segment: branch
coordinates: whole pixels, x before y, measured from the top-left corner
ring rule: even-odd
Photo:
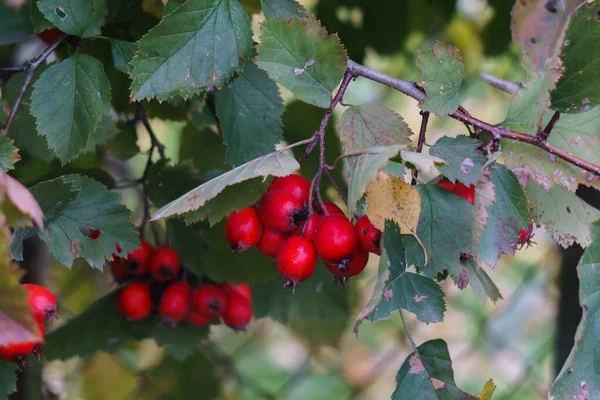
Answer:
[[[481,71],[480,75],[484,81],[490,85],[499,89],[509,94],[514,95],[522,87],[521,83],[505,80],[490,74]]]
[[[421,109],[420,114],[422,117],[417,147],[417,152],[420,153],[422,152],[426,139],[426,133],[430,112],[422,110]],[[415,185],[417,181],[418,175],[418,171],[416,170],[413,175],[412,185]]]
[[[544,141],[540,141],[534,136],[514,131],[490,124],[480,120],[466,113],[464,109],[460,109],[455,112],[448,115],[457,120],[470,125],[477,129],[491,133],[494,139],[499,140],[505,138],[530,144],[547,152],[596,176],[600,176],[600,166],[591,163],[576,157],[565,151]],[[393,88],[415,99],[420,101],[425,99],[426,95],[418,89],[415,83],[401,80],[370,69],[366,67],[349,60],[347,64],[347,71],[351,72],[353,76],[361,76]]]
[[[540,131],[537,133],[536,138],[538,141],[545,142],[548,138],[557,121],[558,121],[560,117],[560,112],[556,110],[551,119],[546,126],[542,132],[540,123]]]
[[[4,73],[9,76],[17,72],[22,72],[27,71],[27,75],[24,81],[19,95],[12,107],[10,114],[3,128],[0,132],[3,135],[7,134],[14,119],[17,111],[26,92],[36,70],[55,49],[63,41],[67,38],[67,35],[61,35],[58,39],[49,46],[31,63],[27,63],[20,67],[9,67],[0,69],[0,73]]]

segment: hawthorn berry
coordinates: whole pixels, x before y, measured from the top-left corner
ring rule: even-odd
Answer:
[[[252,311],[251,302],[241,294],[236,292],[234,292],[230,295],[228,304],[223,317],[223,322],[229,327],[237,331],[245,331],[245,329],[252,317]]]
[[[517,244],[520,246],[519,249],[523,249],[523,246],[527,245],[527,249],[528,248],[534,244],[536,243],[531,240],[534,236],[536,234],[534,233],[535,227],[532,220],[530,220],[530,224],[527,230],[520,229],[519,232],[519,238]]]
[[[111,273],[117,283],[122,282],[129,277],[129,272],[127,266],[127,262],[123,258],[113,255],[113,259],[110,263],[110,267]]]
[[[226,294],[228,296],[235,292],[240,294],[245,297],[248,301],[252,302],[252,294],[249,286],[245,283],[240,284],[226,283],[222,283],[220,286],[221,288]]]
[[[28,355],[33,352],[42,344],[45,331],[45,327],[42,322],[38,322],[38,327],[42,340],[38,341],[26,341],[17,343],[13,342],[6,345],[0,346],[0,360],[3,360],[15,363],[22,369],[28,365]],[[39,360],[41,354],[41,350],[35,353]]]
[[[345,216],[335,214],[323,217],[320,221],[314,241],[317,254],[326,262],[338,263],[351,257],[356,246],[358,246],[358,238],[355,227],[351,223]]]
[[[202,315],[195,311],[191,311],[188,316],[187,318],[187,322],[191,325],[195,327],[197,327],[209,324],[213,319]]]
[[[143,239],[140,240],[141,246],[135,250],[127,254],[126,261],[127,259],[127,268],[130,274],[135,275],[142,275],[148,272],[148,266],[150,258],[152,251],[152,246],[148,242]],[[117,247],[117,252],[119,249]]]
[[[264,255],[271,258],[275,258],[279,249],[285,240],[289,237],[288,233],[283,232],[264,227],[259,241],[257,245],[258,250]]]
[[[345,215],[342,209],[334,203],[325,201],[327,202],[323,203],[328,215],[340,215],[345,216]]]
[[[349,278],[357,275],[361,273],[365,268],[368,262],[369,252],[365,249],[360,246],[356,246],[354,250],[351,260],[345,260],[339,263],[324,263],[329,271],[338,277]]]
[[[320,223],[321,217],[318,213],[313,213],[304,225],[302,229],[302,233],[303,237],[309,240],[314,241],[319,223]]]
[[[471,185],[467,187],[467,186],[460,182],[458,182],[455,184],[446,179],[444,179],[437,183],[437,185],[446,189],[460,196],[465,198],[472,205],[474,205],[475,193],[475,185]]]
[[[158,313],[169,324],[174,325],[187,317],[190,312],[191,292],[189,285],[184,282],[174,282],[167,287],[160,300],[158,308]]]
[[[269,191],[276,191],[278,190],[290,193],[304,206],[308,203],[310,192],[310,182],[306,179],[301,176],[294,174],[292,174],[287,176],[278,178],[274,180],[269,189]]]
[[[210,319],[222,316],[225,313],[228,301],[225,291],[213,284],[207,284],[195,289],[192,294],[192,303],[195,311],[200,314],[200,315]]]
[[[256,245],[261,237],[261,230],[262,226],[257,212],[252,206],[238,211],[234,211],[227,219],[225,226],[225,232],[227,240],[231,247],[233,253],[245,251]]]
[[[47,289],[42,286],[34,284],[23,284],[23,287],[27,290],[29,295],[28,300],[34,314],[34,319],[38,322],[43,323],[56,317],[57,313],[57,304],[55,296]]]
[[[59,29],[55,28],[51,28],[42,31],[36,34],[36,36],[49,45],[53,43],[60,37],[62,33]]]
[[[155,248],[151,255],[149,263],[150,265],[150,271],[155,280],[161,282],[165,282],[176,278],[180,269],[180,258],[176,250],[168,246],[160,246]]]
[[[126,318],[131,321],[137,321],[147,317],[150,313],[152,308],[151,291],[148,284],[140,282],[134,282],[124,287],[119,294],[118,303],[119,308]]]
[[[374,253],[380,255],[381,251],[380,246],[382,232],[374,226],[366,215],[359,218],[358,219],[355,224],[359,240],[362,247],[369,252]]]
[[[258,212],[261,220],[266,227],[283,232],[287,232],[291,231],[307,218],[306,212],[298,199],[288,192],[276,190],[268,191],[260,200],[258,206]]]
[[[302,282],[309,278],[314,272],[316,267],[316,253],[312,242],[302,237],[294,236],[287,239],[280,248],[276,261],[278,271],[285,280],[285,286],[290,286],[293,288],[300,282]]]
[[[43,357],[43,352],[41,347],[44,339],[45,333],[45,327],[44,323],[40,322],[38,324],[38,328],[40,332],[40,335],[42,339],[39,342],[35,343],[34,347],[32,351],[38,360],[41,360],[42,355]]]

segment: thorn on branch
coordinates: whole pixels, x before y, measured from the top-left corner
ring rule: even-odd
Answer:
[[[543,130],[541,130],[541,125],[540,123],[540,128],[537,134],[536,135],[536,139],[540,142],[546,142],[555,125],[559,119],[560,117],[560,112],[556,110],[551,119]]]

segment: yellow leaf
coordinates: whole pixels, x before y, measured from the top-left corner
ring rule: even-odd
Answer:
[[[488,380],[485,385],[483,390],[477,394],[477,399],[480,400],[490,400],[496,388],[496,386],[493,381],[492,379]]]

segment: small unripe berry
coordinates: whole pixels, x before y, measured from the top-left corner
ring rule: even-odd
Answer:
[[[139,282],[134,282],[124,287],[120,292],[118,302],[119,308],[123,314],[128,320],[135,321],[141,320],[149,315],[152,309],[151,294],[150,288],[147,284]]]
[[[264,255],[271,258],[275,258],[279,249],[283,243],[290,235],[287,233],[274,230],[267,227],[264,227],[259,241],[257,247],[260,252]]]
[[[228,296],[235,292],[241,295],[251,302],[252,300],[252,294],[249,286],[245,283],[238,284],[228,283],[225,282],[220,285],[220,287],[226,294]]]
[[[191,292],[189,285],[184,282],[174,282],[167,287],[160,300],[158,308],[158,314],[162,316],[167,323],[174,325],[187,317],[190,312]]]
[[[266,227],[283,232],[289,232],[299,225],[301,221],[305,220],[307,216],[302,204],[292,194],[282,191],[268,191],[261,199],[258,206],[258,212],[261,220]]]
[[[43,323],[56,317],[57,313],[57,304],[55,296],[47,289],[42,286],[34,284],[23,284],[22,286],[27,290],[29,295],[28,300],[33,312],[35,321]]]
[[[261,236],[262,225],[257,212],[252,206],[238,211],[234,211],[227,219],[225,226],[225,232],[227,240],[231,247],[233,253],[245,251],[257,244]]]
[[[191,326],[198,327],[209,324],[213,319],[213,318],[206,317],[200,314],[195,311],[191,311],[187,317],[187,321]]]
[[[455,184],[446,179],[444,179],[437,183],[437,185],[446,189],[460,196],[465,198],[472,205],[474,205],[475,191],[475,185],[466,186],[462,183],[458,182]]]
[[[160,282],[165,282],[176,278],[180,269],[180,259],[176,250],[168,246],[159,246],[152,252],[149,263],[150,265],[150,271],[154,279]]]
[[[296,174],[292,174],[287,176],[278,178],[274,180],[269,189],[269,191],[274,191],[278,190],[287,192],[293,195],[303,206],[308,203],[310,192],[310,182],[304,178]]]
[[[382,232],[374,226],[366,215],[359,218],[356,222],[356,228],[359,240],[362,247],[369,252],[374,253],[380,255],[381,250],[380,245]]]
[[[276,260],[278,272],[285,280],[285,286],[290,286],[293,288],[300,282],[302,282],[309,278],[314,272],[316,267],[316,256],[313,243],[307,239],[300,237],[289,237],[281,247]]]
[[[351,257],[356,246],[358,246],[358,239],[355,227],[350,222],[345,216],[333,214],[323,217],[318,227],[316,236],[314,241],[317,254],[326,262],[338,263]]]
[[[245,330],[252,317],[252,309],[250,301],[240,294],[235,292],[230,295],[228,305],[223,317],[223,322],[229,327],[237,331]]]
[[[140,240],[141,245],[139,248],[127,254],[126,261],[127,259],[127,268],[130,274],[139,276],[144,274],[148,272],[150,256],[152,252],[152,246],[148,242],[143,239]]]
[[[192,302],[194,310],[201,315],[210,319],[222,316],[226,310],[227,304],[227,295],[222,289],[215,285],[207,284],[195,289],[194,290],[192,296]]]

